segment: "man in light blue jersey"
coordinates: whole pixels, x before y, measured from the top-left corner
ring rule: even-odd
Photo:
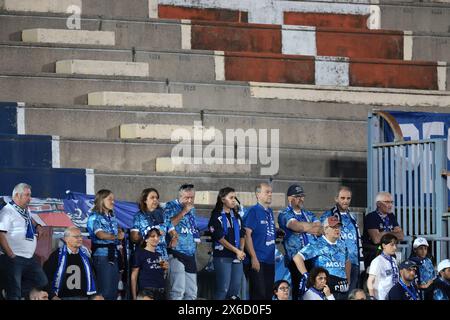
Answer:
[[[321,224],[313,213],[303,208],[304,205],[305,195],[303,187],[298,184],[292,184],[287,191],[287,195],[289,206],[279,212],[278,221],[280,227],[285,233],[283,241],[283,245],[285,249],[285,263],[290,272],[292,281],[292,300],[299,300],[299,287],[302,277],[293,261],[293,256],[309,243],[315,241],[317,236],[322,235],[323,229]]]
[[[195,255],[197,245],[200,241],[200,235],[195,221],[196,215],[194,205],[195,192],[194,185],[190,184],[183,184],[179,189],[178,198],[167,203],[164,210],[164,216],[167,224],[171,223],[175,228],[178,235],[178,242],[174,248],[168,248],[169,258],[169,299],[174,300],[195,300],[197,297],[197,272]]]
[[[275,279],[275,224],[273,212],[270,207],[272,200],[272,187],[266,183],[261,183],[257,185],[255,190],[258,203],[249,208],[248,212],[244,217],[244,224],[246,232],[245,245],[247,256],[244,261],[245,265],[245,272],[246,276],[249,280],[249,288],[250,300],[272,300],[272,287]]]
[[[340,232],[342,224],[336,217],[332,216],[324,220],[323,226],[325,234],[314,242],[309,244],[298,252],[293,258],[299,271],[305,277],[309,276],[305,265],[305,261],[312,259],[313,267],[321,267],[326,269],[329,273],[329,287],[337,300],[342,300],[346,299],[348,288],[348,284],[350,280],[351,263],[348,257],[348,252],[344,241],[340,239]]]
[[[356,288],[360,288],[359,280],[360,276],[360,272],[364,267],[363,263],[362,246],[360,233],[356,218],[352,214],[349,210],[350,202],[351,204],[352,194],[351,189],[345,186],[340,186],[335,198],[336,205],[333,208],[325,212],[321,217],[322,222],[330,216],[336,216],[342,224],[341,231],[341,238],[345,243],[347,247],[350,261],[351,263],[351,274],[349,286],[349,292]]]

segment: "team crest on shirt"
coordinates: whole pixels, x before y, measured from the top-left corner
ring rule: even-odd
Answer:
[[[209,229],[212,234],[215,230],[213,226],[210,226]]]

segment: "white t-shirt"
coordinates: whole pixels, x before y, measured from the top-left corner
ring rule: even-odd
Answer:
[[[387,295],[393,286],[393,272],[391,264],[387,259],[380,255],[371,262],[369,269],[369,275],[375,275],[375,281],[374,286],[375,292],[374,292],[376,300],[386,300]]]
[[[16,256],[27,258],[31,258],[34,254],[37,244],[36,235],[33,240],[26,240],[26,223],[24,218],[8,203],[0,212],[0,231],[6,231],[6,238],[11,249]],[[0,253],[4,254],[3,250],[0,247]]]

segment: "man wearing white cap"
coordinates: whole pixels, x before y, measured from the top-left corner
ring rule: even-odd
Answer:
[[[409,259],[415,262],[418,266],[418,271],[416,275],[416,282],[420,291],[421,289],[422,298],[425,298],[425,295],[428,296],[428,289],[433,282],[436,277],[435,269],[431,259],[430,259],[428,255],[428,251],[429,245],[426,239],[422,237],[418,237],[413,243],[413,251],[414,251]]]
[[[450,300],[450,259],[445,259],[439,263],[437,268],[439,275],[433,283],[433,300]]]

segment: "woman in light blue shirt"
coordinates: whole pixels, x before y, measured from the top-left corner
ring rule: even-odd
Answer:
[[[117,300],[119,277],[119,255],[117,246],[124,237],[124,232],[118,226],[117,219],[113,213],[114,205],[114,195],[110,190],[102,189],[97,192],[91,214],[88,219],[87,226],[90,236],[92,244],[92,251],[94,267],[96,272],[98,291],[107,300]]]

